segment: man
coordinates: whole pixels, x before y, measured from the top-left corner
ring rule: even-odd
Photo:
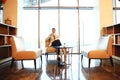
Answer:
[[[60,36],[56,35],[56,29],[54,28],[52,28],[52,33],[50,33],[50,34],[46,39],[50,41],[49,47],[50,46],[54,47],[57,46],[61,46],[61,41],[60,43],[59,37]],[[57,51],[58,57],[57,55],[58,65],[60,65],[61,58],[60,53],[60,49],[56,49],[59,51]]]
[[[50,34],[47,38],[47,40],[51,41],[50,42],[49,46],[52,46],[53,41],[58,40],[59,40],[59,36],[57,35],[56,34],[56,29],[54,28],[52,28],[52,33],[50,33]],[[58,46],[57,44],[56,46]]]

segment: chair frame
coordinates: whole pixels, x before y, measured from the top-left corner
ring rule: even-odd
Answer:
[[[23,68],[24,68],[23,61],[24,60],[34,60],[34,66],[36,71],[36,60],[39,56],[41,59],[41,64],[42,62],[42,54],[41,54],[35,58],[31,59],[27,58],[29,59],[19,59],[18,57],[18,59],[13,56],[11,60],[11,64],[10,67],[12,68],[15,60],[16,61],[21,61],[22,67]],[[14,37],[13,35],[10,39],[10,42],[12,46],[11,47],[11,48],[15,48],[15,52],[13,49],[12,51],[15,55],[17,52],[16,44],[15,43]],[[21,51],[25,51],[27,50],[23,50]],[[33,50],[28,50],[31,51]]]
[[[86,57],[89,59],[88,64],[89,69],[90,67],[91,59],[100,59],[100,66],[102,64],[102,60],[105,59],[110,59],[111,65],[114,66],[112,55],[111,53],[109,57],[110,58],[92,58]],[[109,36],[109,41],[107,42],[109,42],[108,45],[109,45],[110,42],[111,46],[110,44],[111,48],[112,48],[113,38],[112,36],[106,35]],[[82,64],[83,56],[84,56],[81,52],[81,62]],[[109,46],[107,46],[107,47],[108,47]],[[112,49],[111,49],[111,50],[112,50]]]

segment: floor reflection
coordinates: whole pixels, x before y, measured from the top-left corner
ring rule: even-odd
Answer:
[[[57,61],[55,60],[50,60],[47,62],[46,71],[47,75],[51,78],[50,79],[54,80],[53,79],[57,80],[55,79],[63,80],[64,76],[63,78],[63,75],[62,75],[66,67],[64,66],[59,66],[57,65]]]
[[[78,54],[72,54],[72,57],[69,58],[72,58],[69,65],[68,64],[62,67],[57,66],[56,56],[52,55],[49,55],[48,60],[49,61],[46,61],[46,57],[47,56],[43,55],[43,60],[42,64],[41,62],[38,58],[37,61],[37,70],[34,69],[34,62],[32,61],[24,61],[24,68],[22,68],[21,63],[20,61],[16,61],[13,67],[14,68],[10,68],[10,62],[8,62],[4,64],[0,65],[0,80],[120,80],[120,61],[114,59],[114,67],[112,67],[110,61],[108,60],[103,60],[103,62],[101,66],[99,65],[100,61],[98,60],[92,60],[91,63],[91,67],[89,70],[88,65],[88,59],[86,58],[84,58],[81,64],[81,56]],[[68,60],[70,59],[66,59]],[[70,61],[66,61],[68,62]]]
[[[63,66],[59,66],[57,65],[57,61],[55,57],[56,56],[51,55],[53,56],[50,55],[48,61],[44,62],[46,64],[41,65],[43,66],[43,70],[45,70],[47,76],[47,80],[74,80],[72,78],[73,73],[72,75],[72,66],[73,65],[67,64]],[[45,79],[45,77],[41,77],[41,79]],[[45,59],[45,58],[44,57],[44,59]],[[45,67],[47,68],[44,68]],[[44,76],[44,75],[43,74],[43,76]],[[48,78],[49,76],[49,79]]]

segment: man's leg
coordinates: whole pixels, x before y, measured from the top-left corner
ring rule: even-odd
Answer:
[[[57,56],[58,54],[57,58],[58,62],[58,66],[64,66],[64,62],[62,62],[62,58],[60,54],[60,49],[58,49],[58,53]]]

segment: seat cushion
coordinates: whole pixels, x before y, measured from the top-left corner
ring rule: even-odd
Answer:
[[[46,52],[49,53],[56,52],[56,49],[52,47],[46,47]]]
[[[105,58],[110,58],[110,56],[105,52],[107,51],[101,50],[92,50],[90,51],[85,51],[87,52],[84,51],[82,52],[84,56],[89,57],[87,58],[97,59],[100,58],[98,59],[102,58],[100,59]]]
[[[38,50],[29,50],[23,51],[19,51],[15,54],[17,54],[15,58],[16,59],[20,60],[18,59],[25,59],[23,60],[27,59],[26,60],[32,59],[36,59],[38,56],[42,55],[42,50],[40,49]]]

